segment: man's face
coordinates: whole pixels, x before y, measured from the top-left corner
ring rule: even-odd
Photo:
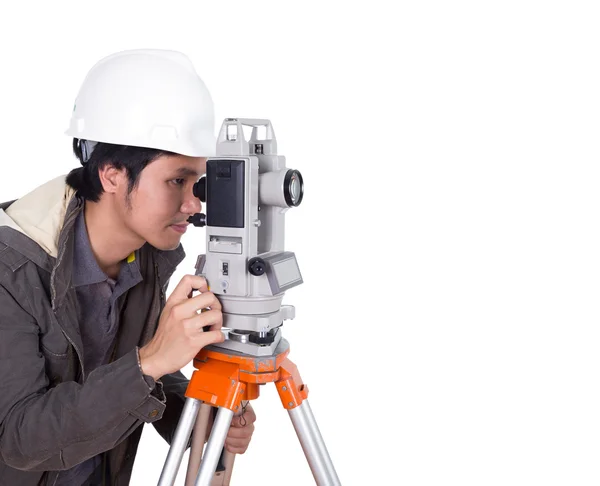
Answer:
[[[123,220],[125,225],[142,239],[160,250],[171,250],[176,249],[185,230],[184,226],[178,230],[175,225],[187,225],[187,219],[192,215],[201,211],[201,201],[193,195],[193,185],[206,171],[206,158],[175,155],[173,156],[161,156],[146,166],[139,176],[138,184],[128,197],[125,193],[121,195],[124,202],[123,213]]]

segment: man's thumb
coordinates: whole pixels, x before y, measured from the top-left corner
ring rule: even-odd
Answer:
[[[204,345],[214,344],[223,342],[225,340],[225,336],[223,332],[219,330],[215,330],[213,331],[209,331],[202,334],[204,339],[205,339],[206,344]]]

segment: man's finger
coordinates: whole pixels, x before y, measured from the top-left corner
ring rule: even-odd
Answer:
[[[222,343],[225,339],[225,335],[219,330],[213,330],[215,331],[202,332],[198,332],[198,337],[197,341],[198,341],[199,348],[212,344]]]
[[[225,444],[225,447],[228,452],[234,454],[243,454],[246,452],[247,448],[247,447],[240,448],[234,447],[228,446],[230,445]]]
[[[185,275],[172,292],[166,304],[173,306],[188,300],[190,295],[192,295],[194,290],[197,290],[201,292],[208,292],[208,285],[205,278],[203,277],[192,275]]]
[[[254,429],[252,425],[249,425],[245,427],[231,427],[228,432],[227,436],[227,440],[244,440],[248,441],[253,434]]]
[[[218,331],[222,329],[223,321],[223,315],[220,310],[208,310],[185,320],[184,323],[185,327],[192,332],[202,332],[207,326],[211,326],[205,331]]]
[[[244,453],[247,449],[249,445],[249,439],[232,439],[227,438],[224,444],[225,448],[230,452],[239,454]]]
[[[198,311],[209,307],[213,310],[222,310],[222,305],[214,294],[210,292],[206,292],[184,301],[177,304],[178,311],[187,316],[193,316],[194,313]]]
[[[244,448],[248,446],[249,442],[250,441],[246,438],[247,439],[228,439],[225,441],[225,445],[230,447],[233,448]]]

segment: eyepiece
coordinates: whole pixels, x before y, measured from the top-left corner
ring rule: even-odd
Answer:
[[[202,202],[206,202],[206,177],[202,177],[199,181],[194,184],[193,189],[193,195],[202,201]]]

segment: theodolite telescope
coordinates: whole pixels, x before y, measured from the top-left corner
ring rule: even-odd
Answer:
[[[294,253],[284,250],[285,212],[301,203],[304,192],[303,180],[299,171],[286,168],[285,156],[277,155],[276,139],[270,120],[229,118],[224,120],[217,140],[216,157],[208,158],[206,175],[194,185],[194,195],[206,204],[206,214],[196,214],[188,220],[196,226],[206,226],[206,254],[198,257],[195,274],[205,277],[213,293],[217,295],[222,306],[225,341],[216,346],[256,356],[271,355],[281,340],[280,328],[284,320],[294,319],[294,307],[281,305],[285,291],[302,283],[302,277]],[[243,125],[252,127],[251,138],[245,140]],[[266,137],[259,138],[260,127],[266,127]]]

